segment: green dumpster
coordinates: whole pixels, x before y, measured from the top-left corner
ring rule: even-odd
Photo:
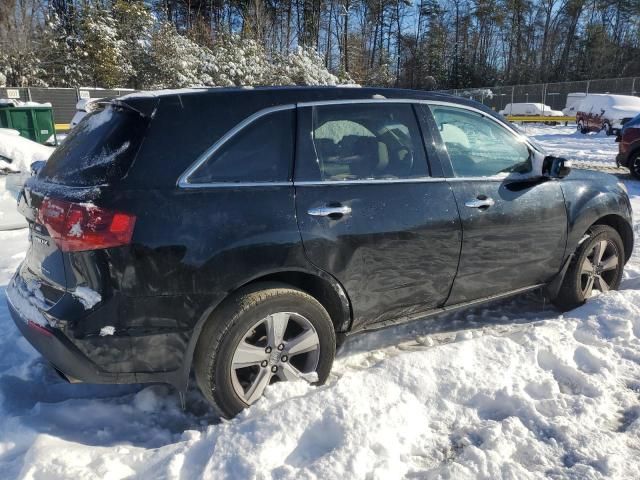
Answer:
[[[5,105],[0,105],[0,128],[7,128],[19,131],[21,136],[32,140],[42,144],[46,142],[55,132],[52,107],[49,105],[21,105],[17,106]]]

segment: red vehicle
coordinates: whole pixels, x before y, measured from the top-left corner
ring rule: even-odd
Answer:
[[[626,123],[617,139],[619,143],[619,152],[616,158],[617,164],[627,167],[636,179],[640,179],[640,114]]]
[[[608,135],[618,135],[625,123],[640,113],[640,98],[632,96],[623,95],[601,94],[588,94],[580,103],[577,109],[576,116],[576,122],[577,128],[581,133],[598,132],[602,130]]]

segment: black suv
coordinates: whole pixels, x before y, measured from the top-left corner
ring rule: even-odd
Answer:
[[[323,383],[330,372],[338,340],[350,333],[415,319],[540,288],[564,310],[582,304],[595,288],[603,292],[617,288],[633,247],[632,212],[624,186],[608,175],[573,170],[561,159],[549,156],[500,117],[475,102],[433,93],[365,88],[295,88],[211,89],[135,94],[111,101],[82,121],[25,187],[18,206],[30,224],[30,250],[7,290],[11,314],[22,333],[68,380],[100,383],[167,382],[185,391],[192,368],[202,393],[228,417],[256,401],[271,382],[292,379]]]

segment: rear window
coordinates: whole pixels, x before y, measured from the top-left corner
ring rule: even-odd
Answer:
[[[149,121],[136,111],[110,103],[105,108],[87,115],[71,132],[57,149],[53,153],[37,177],[50,182],[74,186],[92,186],[111,182],[122,178],[127,172],[138,150]]]

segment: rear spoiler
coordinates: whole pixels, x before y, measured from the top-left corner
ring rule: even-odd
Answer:
[[[110,105],[135,113],[145,118],[150,118],[155,110],[158,100],[156,97],[137,97],[129,99],[113,98],[105,98],[93,103],[94,107],[103,109]]]

